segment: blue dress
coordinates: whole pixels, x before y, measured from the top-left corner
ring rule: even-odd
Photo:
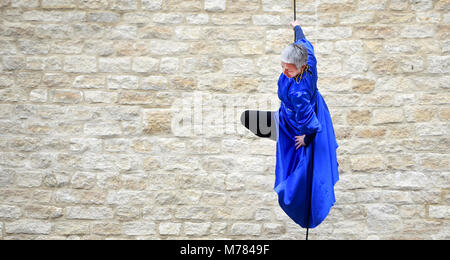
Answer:
[[[278,134],[276,154],[275,185],[274,189],[278,195],[278,201],[280,206],[289,217],[303,228],[313,228],[319,225],[327,216],[335,201],[334,186],[339,178],[336,151],[338,147],[331,117],[327,106],[321,94],[317,88],[317,64],[312,44],[306,39],[300,26],[296,26],[296,44],[302,44],[308,49],[308,61],[309,71],[305,72],[299,84],[294,78],[289,78],[281,74],[278,83],[278,96],[281,101],[280,107],[275,114],[275,120]],[[308,146],[295,149],[295,136],[316,134]]]

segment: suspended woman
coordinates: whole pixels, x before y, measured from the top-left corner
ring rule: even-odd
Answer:
[[[334,186],[339,179],[336,152],[338,147],[332,122],[328,108],[321,94],[317,88],[317,62],[312,44],[306,38],[297,19],[290,23],[295,32],[295,43],[288,45],[281,54],[281,66],[283,71],[278,79],[278,96],[281,101],[280,108],[276,111],[245,111],[241,116],[241,123],[258,136],[278,141],[276,151],[275,188],[278,195],[279,204],[289,217],[303,228],[313,228],[319,225],[327,216],[335,201]]]

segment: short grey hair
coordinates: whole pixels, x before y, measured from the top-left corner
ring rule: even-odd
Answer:
[[[283,51],[281,55],[281,60],[282,62],[296,65],[297,69],[301,69],[302,66],[307,64],[306,63],[308,58],[308,54],[307,50],[305,46],[301,44],[297,44],[291,43],[293,44],[288,45]]]

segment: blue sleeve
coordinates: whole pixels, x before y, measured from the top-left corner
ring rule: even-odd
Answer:
[[[310,41],[307,40],[301,27],[297,25],[294,29],[295,30],[296,40],[295,44],[300,44],[304,45],[307,49],[308,53],[308,57],[307,64],[311,67],[316,67],[317,61],[314,52],[314,48]]]
[[[308,135],[323,131],[320,123],[318,120],[314,110],[310,103],[310,94],[306,91],[297,91],[290,94],[292,104],[294,105],[295,111],[295,119],[297,126],[298,134],[302,135],[304,134]]]

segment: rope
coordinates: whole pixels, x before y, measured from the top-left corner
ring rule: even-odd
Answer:
[[[309,193],[308,202],[307,222],[306,236],[306,240],[308,240],[309,232],[310,221],[311,207],[312,186],[312,172],[308,179],[308,190],[310,194]],[[311,161],[312,167],[308,170],[313,171],[314,155],[314,142],[311,143],[312,155],[312,163]],[[296,21],[296,0],[294,0],[294,21]],[[295,29],[294,31],[294,44],[296,40],[297,39]],[[316,103],[316,108],[315,106],[316,113],[317,115],[317,101]],[[317,12],[316,10],[316,14],[317,16]]]
[[[296,0],[294,0],[294,21],[296,21]],[[294,29],[294,44],[296,40],[296,33]]]

